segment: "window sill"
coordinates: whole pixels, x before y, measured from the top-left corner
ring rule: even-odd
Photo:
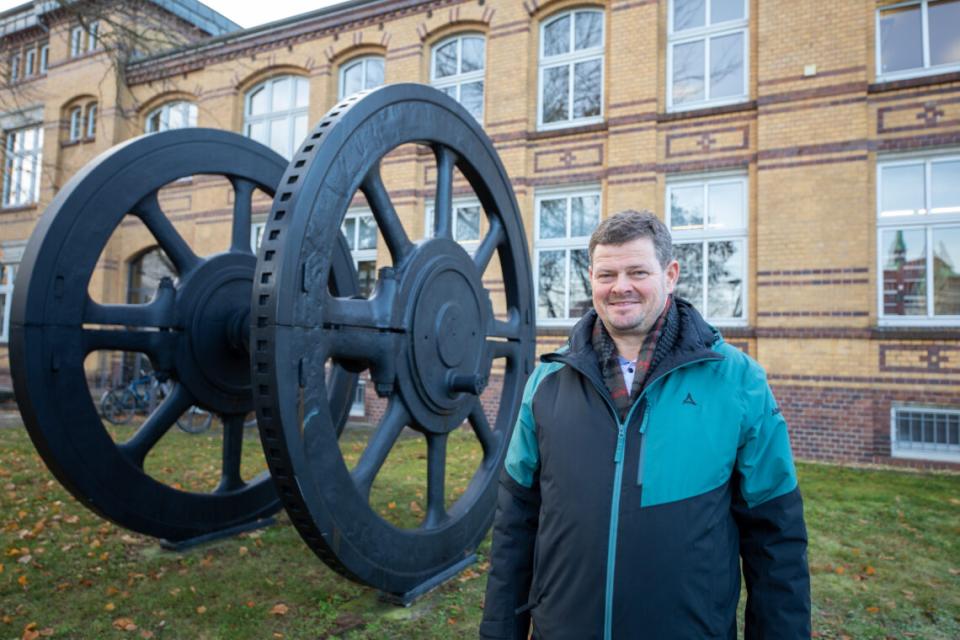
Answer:
[[[755,100],[749,100],[730,104],[711,106],[707,105],[702,107],[693,108],[681,110],[669,110],[665,112],[657,114],[657,122],[662,123],[695,118],[756,110],[757,104]]]
[[[36,210],[38,206],[38,204],[34,202],[34,203],[0,207],[0,213],[6,214],[9,213],[17,213],[29,211]]]
[[[74,140],[69,140],[61,142],[61,148],[65,148],[77,146],[88,143],[95,142],[95,137],[85,137]]]
[[[886,80],[880,79],[875,83],[868,85],[868,94],[872,94],[931,85],[960,81],[960,70],[950,72],[911,76],[907,78]]]
[[[954,453],[943,451],[928,451],[912,449],[898,449],[894,446],[891,451],[891,457],[894,458],[916,460],[924,460],[940,462],[960,462],[960,453]]]
[[[587,124],[573,124],[566,126],[555,128],[537,130],[533,132],[529,132],[527,136],[528,140],[539,140],[565,136],[606,131],[608,127],[606,121],[600,121]]]
[[[879,324],[871,329],[871,339],[901,339],[954,340],[960,338],[960,325],[949,325],[942,323],[937,326],[924,326],[916,324]]]

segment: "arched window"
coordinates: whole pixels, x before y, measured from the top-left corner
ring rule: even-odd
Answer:
[[[342,66],[340,72],[339,99],[363,90],[381,86],[384,82],[384,58],[380,56],[368,56],[354,59]]]
[[[255,87],[247,93],[245,101],[245,122],[244,131],[247,136],[269,146],[286,158],[291,158],[297,147],[307,134],[309,95],[309,85],[307,79],[296,76],[284,76],[271,79]]]
[[[159,132],[174,129],[197,126],[197,106],[187,101],[173,101],[164,104],[150,112],[146,119],[145,126],[145,133]]]
[[[475,34],[457,36],[444,40],[433,47],[431,59],[431,84],[436,88],[451,96],[463,105],[478,121],[482,122],[483,116],[484,94],[485,40],[483,36]]]
[[[600,10],[584,9],[561,13],[544,22],[541,26],[538,123],[543,128],[553,128],[597,122],[602,118],[604,49],[604,13]]]
[[[68,138],[71,142],[80,140],[83,132],[83,127],[82,106],[76,106],[70,109],[69,132]]]
[[[86,138],[91,139],[95,138],[96,130],[96,121],[98,108],[96,102],[90,102],[86,108]]]

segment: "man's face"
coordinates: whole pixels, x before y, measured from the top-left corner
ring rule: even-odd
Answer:
[[[632,334],[641,335],[648,333],[664,307],[667,296],[674,291],[679,275],[679,266],[676,260],[670,262],[664,270],[657,259],[652,238],[642,237],[619,245],[597,245],[594,250],[590,272],[593,305],[607,330],[614,337]]]

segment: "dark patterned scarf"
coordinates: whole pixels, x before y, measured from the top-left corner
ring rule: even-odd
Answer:
[[[661,340],[665,327],[669,326],[675,329],[677,322],[677,314],[672,296],[668,296],[664,310],[644,339],[639,352],[635,373],[631,389],[627,391],[615,343],[598,317],[594,325],[592,337],[592,344],[597,355],[604,381],[610,393],[621,420],[625,419],[630,408],[645,386],[648,375],[663,355],[672,345],[675,331],[667,331],[671,338],[666,341],[671,344],[666,344]]]

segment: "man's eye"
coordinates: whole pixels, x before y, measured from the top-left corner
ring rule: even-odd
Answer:
[[[640,270],[636,270],[631,272],[631,276],[637,278],[639,278],[647,276],[649,274],[645,271]]]

